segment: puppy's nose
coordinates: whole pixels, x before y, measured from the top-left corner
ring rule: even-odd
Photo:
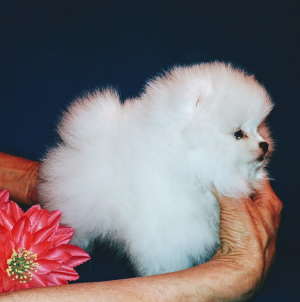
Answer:
[[[266,154],[268,150],[269,144],[266,142],[261,142],[260,141],[259,146],[263,151],[265,155]]]

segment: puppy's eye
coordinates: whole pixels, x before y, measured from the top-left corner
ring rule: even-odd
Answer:
[[[233,133],[234,137],[238,140],[245,138],[245,133],[240,129],[241,130],[237,130],[237,131]]]

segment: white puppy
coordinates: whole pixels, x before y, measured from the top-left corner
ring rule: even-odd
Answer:
[[[41,203],[50,210],[59,209],[63,212],[62,222],[73,227],[75,231],[73,243],[85,248],[96,238],[107,239],[116,243],[122,243],[139,275],[150,275],[181,270],[206,261],[212,256],[219,244],[219,206],[211,191],[213,187],[222,194],[238,197],[252,194],[263,178],[267,177],[264,167],[273,144],[264,121],[272,108],[272,104],[266,90],[251,76],[226,64],[214,63],[175,68],[166,74],[148,82],[144,93],[121,104],[117,92],[113,90],[96,91],[75,101],[64,115],[58,128],[61,142],[47,154],[42,165],[38,190]]]

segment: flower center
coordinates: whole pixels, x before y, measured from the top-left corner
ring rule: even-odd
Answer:
[[[16,279],[21,283],[31,282],[33,276],[32,272],[37,272],[39,267],[39,263],[35,262],[33,262],[37,260],[37,253],[33,254],[33,253],[23,248],[20,248],[16,251],[14,248],[11,258],[7,260],[7,263],[8,267],[6,271],[8,275],[8,276],[12,276],[12,280],[16,280]]]

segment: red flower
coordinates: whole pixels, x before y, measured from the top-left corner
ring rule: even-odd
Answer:
[[[38,205],[33,206],[25,214],[21,209],[14,201],[9,202],[9,195],[8,191],[4,190],[0,192],[0,293],[19,289],[67,284],[68,281],[77,280],[79,277],[74,267],[90,259],[89,255],[84,251],[76,246],[68,244],[75,231],[69,227],[59,226],[61,212],[57,210],[50,212],[44,210]]]

